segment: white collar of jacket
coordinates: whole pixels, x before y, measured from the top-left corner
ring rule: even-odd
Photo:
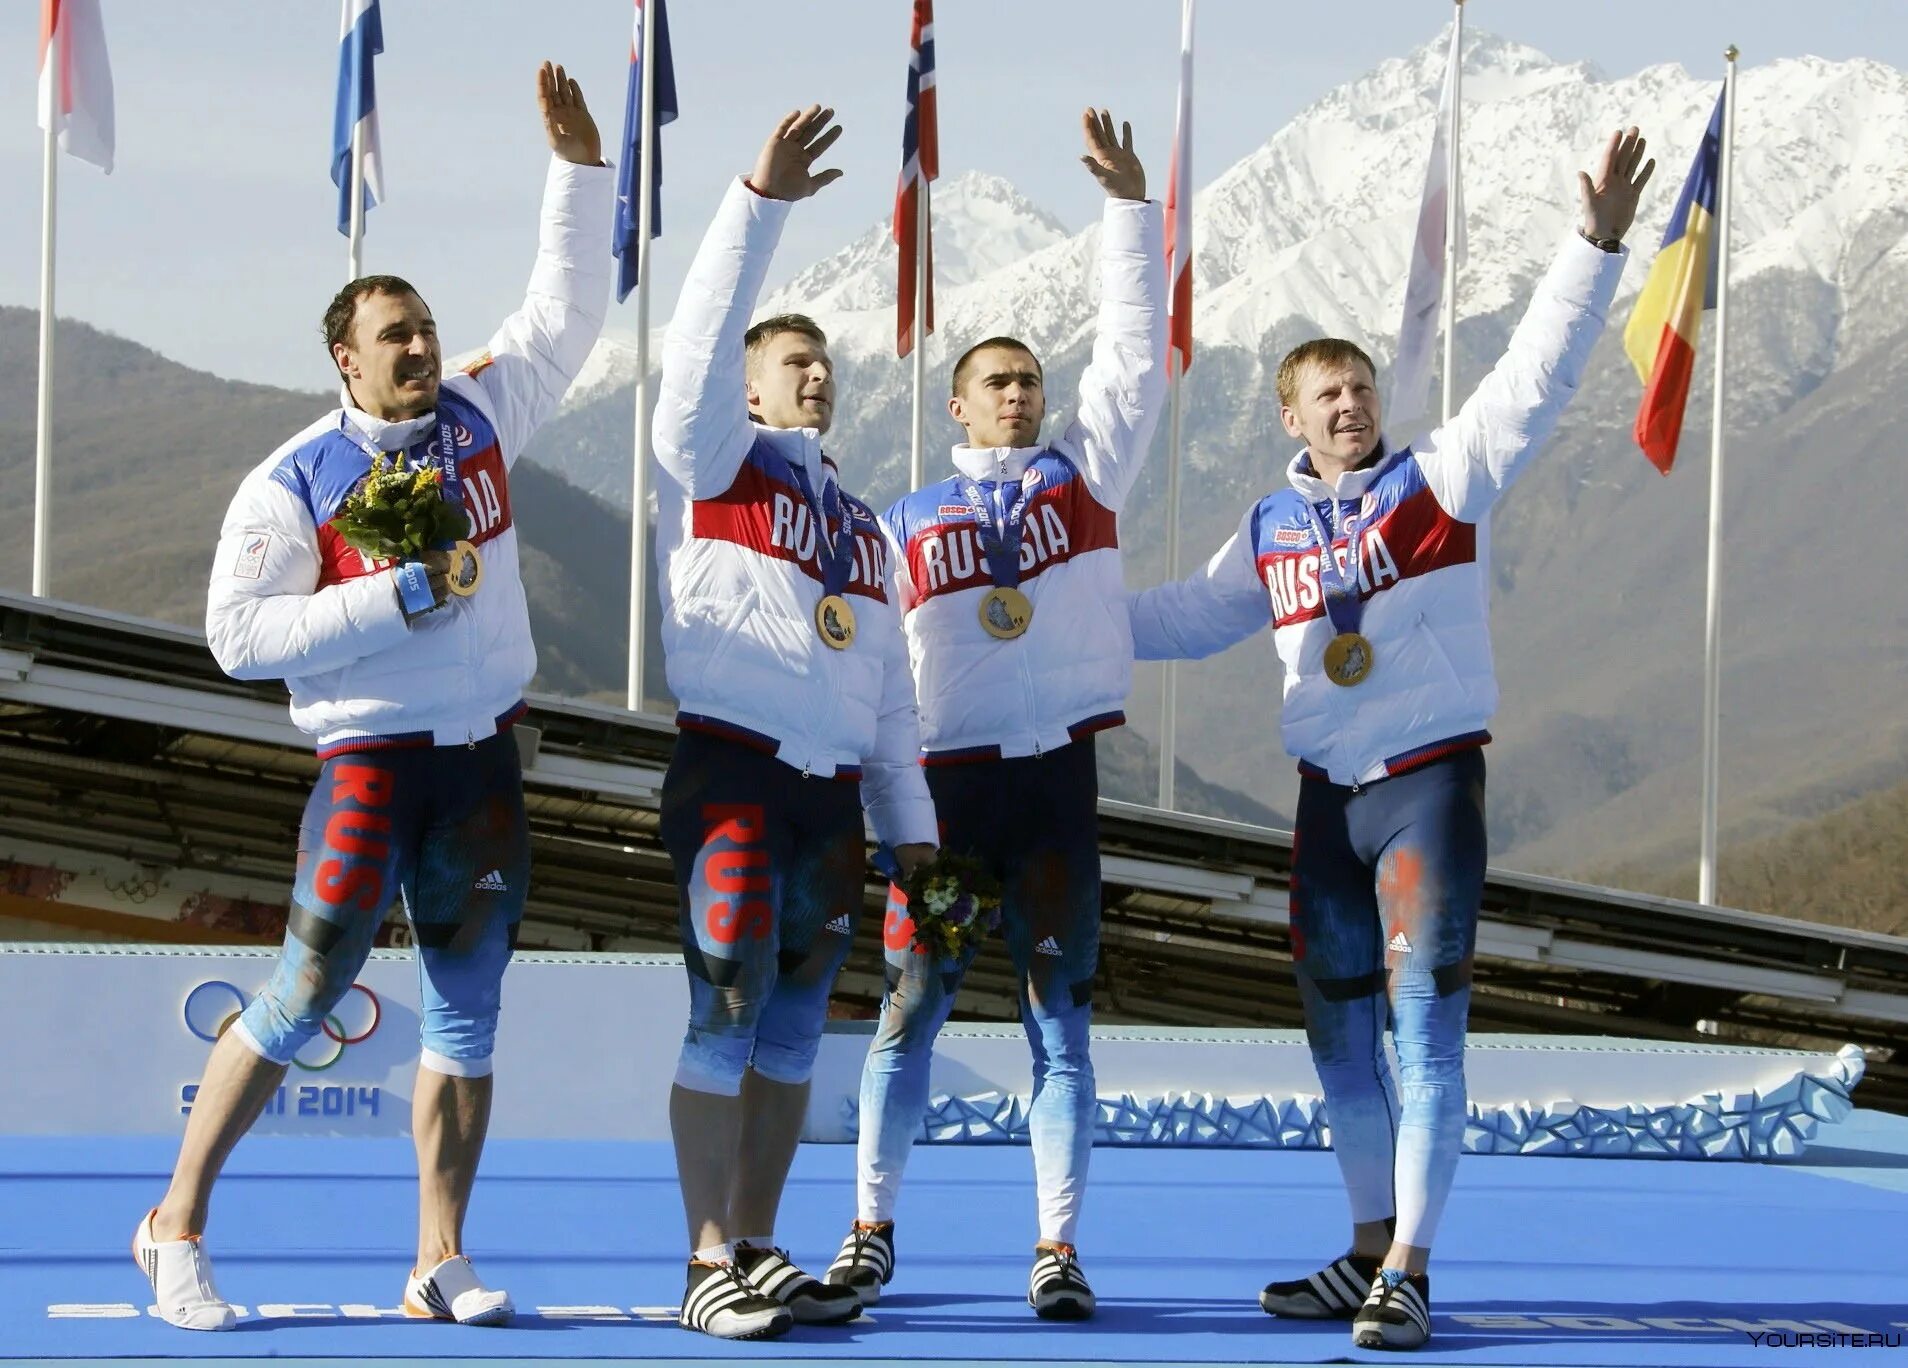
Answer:
[[[1017,481],[1021,478],[1029,464],[1047,450],[1046,445],[1020,448],[975,448],[963,443],[952,447],[954,464],[961,474],[973,480]]]
[[[394,422],[378,418],[356,407],[347,386],[340,386],[341,423],[347,422],[382,451],[393,452],[406,450],[435,425],[437,415],[433,411],[412,419]]]
[[[1342,474],[1335,488],[1314,472],[1308,448],[1302,448],[1287,466],[1288,481],[1308,502],[1317,503],[1332,499],[1345,500],[1363,497],[1374,480],[1392,465],[1398,453],[1388,442],[1381,438],[1379,455],[1368,464]]]
[[[777,428],[754,422],[758,440],[766,440],[783,458],[805,470],[818,492],[830,474],[840,484],[839,469],[834,461],[823,453],[820,431],[808,427],[788,429]]]

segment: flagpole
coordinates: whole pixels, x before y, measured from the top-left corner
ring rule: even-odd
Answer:
[[[1452,70],[1452,107],[1447,169],[1443,313],[1442,422],[1448,423],[1453,416],[1455,387],[1455,357],[1454,340],[1457,306],[1457,248],[1461,197],[1459,193],[1463,0],[1454,0],[1454,51],[1458,54]]]
[[[361,118],[353,126],[351,149],[351,176],[348,260],[348,282],[359,278],[362,273],[362,244],[365,222],[363,161],[364,157],[364,122]]]
[[[55,325],[54,306],[58,112],[62,103],[60,36],[56,35],[46,54],[53,99],[44,134],[43,203],[35,476],[33,529],[32,594],[42,598],[48,593],[48,577],[53,361]]]
[[[649,392],[647,378],[650,323],[650,257],[654,216],[653,181],[650,158],[655,155],[655,50],[659,25],[647,2],[644,7],[641,42],[640,147],[642,162],[635,170],[637,189],[636,367],[632,485],[627,707],[632,712],[642,711],[645,685],[648,536]]]
[[[1166,508],[1166,583],[1179,579],[1180,463],[1181,431],[1181,364],[1178,349],[1168,344],[1169,408]],[[1176,732],[1176,662],[1167,659],[1164,663],[1162,678],[1158,806],[1164,810],[1175,810]]]
[[[925,344],[928,291],[928,253],[930,201],[930,183],[923,170],[918,182],[918,209],[916,219],[915,268],[912,358],[913,400],[910,481],[909,490],[917,490],[925,486]]]
[[[1715,902],[1716,881],[1719,754],[1721,534],[1725,420],[1725,379],[1733,159],[1738,47],[1732,44],[1725,51],[1726,64],[1724,129],[1720,149],[1717,279],[1717,312],[1715,336],[1711,470],[1708,531],[1703,737],[1702,817],[1698,899],[1706,905]]]

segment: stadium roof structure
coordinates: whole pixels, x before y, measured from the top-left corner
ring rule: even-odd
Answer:
[[[221,673],[197,632],[86,608],[0,593],[0,857],[117,861],[168,873],[174,884],[196,877],[282,907],[289,889],[299,818],[318,764],[307,741],[289,723],[282,684],[234,682]],[[1870,1054],[1864,1104],[1908,1111],[1908,1061],[1893,1055],[1908,1018],[1908,939],[1493,870],[1486,882],[1471,1019],[1478,1029],[1702,1040],[1698,1026],[1767,1043],[1857,1043]],[[1290,833],[1108,801],[1100,805],[1105,911],[1095,1016],[1106,1023],[1288,1027],[1302,1020],[1289,968]],[[657,830],[657,798],[676,734],[667,719],[586,701],[534,695],[518,739],[525,754],[534,875],[521,943],[555,950],[672,951],[677,945],[676,887]],[[863,918],[860,941],[837,988],[837,1015],[871,1015],[882,991],[879,912]],[[1017,996],[1003,955],[984,955],[967,980],[962,1016],[1011,1020]],[[131,928],[140,939],[227,939],[153,919]],[[41,916],[16,896],[5,894],[7,915]],[[884,891],[871,871],[867,907],[879,909]]]

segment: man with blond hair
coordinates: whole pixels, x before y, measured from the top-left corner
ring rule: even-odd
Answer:
[[[1312,1275],[1266,1286],[1261,1306],[1280,1317],[1351,1319],[1357,1347],[1417,1348],[1430,1337],[1428,1257],[1452,1182],[1467,1117],[1463,1062],[1474,944],[1486,862],[1483,747],[1497,698],[1488,633],[1487,515],[1498,498],[1551,435],[1601,333],[1628,253],[1620,245],[1654,165],[1634,128],[1611,136],[1595,178],[1579,174],[1580,224],[1563,244],[1502,359],[1454,418],[1408,448],[1384,443],[1375,368],[1360,347],[1334,338],[1305,343],[1286,357],[1276,377],[1284,430],[1306,444],[1287,468],[1288,484],[1248,509],[1235,535],[1190,579],[1137,594],[1129,605],[1140,658],[1202,658],[1271,623],[1285,673],[1282,736],[1303,777],[1294,827],[1290,917],[1294,965],[1353,1223],[1352,1249]],[[1383,1046],[1390,1024],[1404,1086],[1395,1087]]]

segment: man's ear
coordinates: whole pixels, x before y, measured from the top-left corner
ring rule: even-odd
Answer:
[[[332,344],[332,353],[334,363],[342,377],[355,378],[359,375],[360,369],[356,362],[351,349],[345,342]]]
[[[1282,405],[1280,411],[1282,423],[1288,436],[1299,438],[1304,436],[1297,414],[1293,408]]]
[[[965,421],[963,415],[963,403],[957,395],[949,398],[947,402],[949,414],[956,423],[965,427]]]

